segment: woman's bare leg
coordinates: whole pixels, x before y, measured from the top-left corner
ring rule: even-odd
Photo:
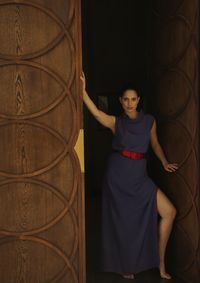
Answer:
[[[173,224],[174,219],[176,215],[176,210],[172,203],[170,201],[160,189],[158,189],[157,192],[157,206],[158,212],[161,217],[159,225],[159,244],[160,264],[160,276],[163,278],[170,279],[171,277],[167,272],[166,274],[165,265],[165,253],[167,244],[171,231]]]

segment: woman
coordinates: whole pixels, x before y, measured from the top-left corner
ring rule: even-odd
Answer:
[[[120,273],[125,278],[130,279],[134,279],[134,274],[147,269],[158,267],[162,278],[171,279],[165,268],[165,254],[166,248],[176,213],[176,209],[165,195],[147,175],[145,154],[150,143],[152,148],[156,155],[160,160],[164,169],[168,172],[175,172],[178,168],[178,164],[168,162],[157,138],[156,126],[156,122],[153,116],[149,114],[144,114],[142,110],[138,113],[137,108],[141,96],[132,88],[125,89],[121,95],[120,102],[124,112],[121,116],[117,117],[108,115],[97,108],[87,94],[84,73],[81,77],[83,85],[83,100],[85,104],[94,117],[104,126],[108,128],[113,132],[114,136],[112,145],[113,151],[109,159],[103,185],[102,210],[102,263],[104,271]],[[160,215],[159,229],[157,231],[157,214]]]

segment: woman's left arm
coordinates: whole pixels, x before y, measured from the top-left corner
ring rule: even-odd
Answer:
[[[154,120],[153,125],[150,132],[150,140],[151,146],[154,152],[161,162],[165,170],[169,172],[173,172],[177,170],[178,168],[178,164],[176,163],[169,163],[166,158],[161,146],[158,140],[157,133],[157,127],[155,119]]]

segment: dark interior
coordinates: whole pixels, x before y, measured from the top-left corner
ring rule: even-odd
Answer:
[[[148,90],[148,71],[149,59],[148,55],[150,46],[149,35],[150,23],[149,6],[151,1],[125,0],[126,1],[106,0],[97,1],[91,0],[82,0],[82,6],[83,60],[83,67],[87,80],[87,91],[94,102],[99,106],[99,97],[103,96],[107,98],[108,104],[105,109],[108,113],[116,115],[120,114],[120,105],[118,101],[119,92],[123,84],[130,83],[138,86],[141,92],[143,99],[143,109],[148,108],[147,102],[147,98],[150,94]],[[121,282],[121,278],[116,275],[102,274],[99,269],[100,253],[100,212],[101,186],[107,158],[110,152],[112,136],[111,132],[98,124],[84,106],[85,151],[85,169],[86,213],[86,235],[87,243],[86,247],[87,263],[87,283],[100,282]],[[139,282],[145,282],[145,278],[152,278],[152,282],[160,282],[159,276],[154,269],[153,271],[145,272],[138,276]]]
[[[100,1],[84,0],[82,3],[82,21],[83,43],[83,67],[87,80],[87,89],[90,96],[98,106],[99,95],[108,97],[108,113],[117,115],[120,111],[120,106],[118,100],[119,91],[125,83],[131,83],[138,86],[141,90],[144,100],[147,93],[148,35],[148,1],[124,0],[126,1],[116,1],[112,0],[108,1],[104,0]],[[111,134],[107,129],[101,128],[85,108],[85,137],[86,179],[86,190],[88,194],[98,194],[101,190],[100,185],[107,155],[110,147]]]

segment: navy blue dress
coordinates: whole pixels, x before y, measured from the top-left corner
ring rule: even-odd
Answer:
[[[147,173],[146,166],[146,159],[141,159],[137,160],[122,156],[117,152],[113,151],[109,158],[103,185],[102,202],[102,270],[107,272],[128,273],[135,273],[152,268],[159,267],[158,237],[156,196],[157,188],[156,184],[151,180]],[[116,117],[116,128],[112,145],[113,149],[120,150],[128,150],[143,153],[147,152],[150,140],[150,130],[152,126],[154,118],[152,115],[140,111],[137,117],[133,120],[124,114],[120,117]]]

